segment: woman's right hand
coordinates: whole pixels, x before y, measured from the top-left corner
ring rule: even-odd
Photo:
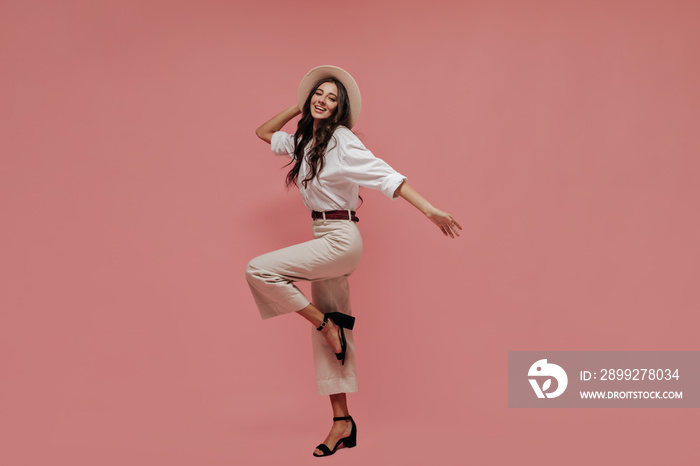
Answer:
[[[282,129],[283,126],[293,118],[301,113],[297,103],[295,105],[283,111],[257,128],[255,132],[258,137],[269,144],[274,133]]]

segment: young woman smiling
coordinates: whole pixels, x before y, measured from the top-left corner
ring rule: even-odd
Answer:
[[[321,66],[308,71],[299,88],[298,102],[260,126],[256,131],[258,137],[271,145],[274,154],[289,156],[293,165],[286,177],[287,186],[298,186],[304,203],[311,213],[314,239],[257,257],[248,264],[246,276],[262,319],[295,312],[313,324],[312,339],[318,393],[329,396],[333,413],[333,424],[327,437],[314,451],[314,456],[329,456],[341,447],[355,447],[357,439],[357,426],[349,413],[346,394],[357,391],[354,343],[352,335],[355,319],[351,313],[347,278],[358,265],[362,252],[362,242],[355,213],[360,186],[378,190],[391,199],[402,197],[417,208],[447,236],[454,238],[462,228],[451,215],[434,207],[406,183],[406,178],[367,150],[351,130],[358,118],[361,107],[359,88],[350,74],[335,66]],[[285,124],[298,114],[302,115],[294,135],[280,131]],[[311,281],[311,300],[304,296],[293,284],[297,281]]]

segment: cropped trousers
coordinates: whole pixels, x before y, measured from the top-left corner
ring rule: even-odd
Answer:
[[[330,220],[318,219],[313,221],[313,240],[264,254],[250,261],[246,270],[246,278],[262,319],[269,318],[302,310],[311,303],[294,284],[299,281],[311,282],[311,298],[315,306],[324,313],[337,312],[351,315],[348,278],[358,265],[362,254],[362,240],[356,223],[348,220]],[[346,329],[347,349],[343,366],[320,332],[312,328],[312,345],[318,393],[322,395],[357,392],[354,343],[352,332]]]

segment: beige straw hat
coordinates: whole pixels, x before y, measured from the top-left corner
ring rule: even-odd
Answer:
[[[350,114],[348,126],[351,128],[355,125],[359,116],[361,108],[361,98],[359,88],[352,76],[346,71],[338,67],[330,65],[324,65],[313,68],[309,71],[302,80],[298,92],[298,104],[303,113],[303,106],[307,98],[313,87],[318,81],[329,77],[333,77],[340,81],[346,89],[348,95],[350,110]]]

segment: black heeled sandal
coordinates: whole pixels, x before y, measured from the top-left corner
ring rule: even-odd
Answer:
[[[341,353],[335,353],[337,359],[341,361],[341,365],[344,365],[344,361],[346,353],[346,347],[347,347],[344,329],[352,330],[354,326],[355,317],[338,312],[325,313],[322,325],[316,329],[320,331],[325,327],[328,320],[332,320],[339,328],[339,335],[341,343]]]
[[[315,447],[323,452],[323,455],[319,455],[314,452],[312,456],[318,457],[329,456],[335,453],[341,444],[347,448],[351,448],[356,446],[357,438],[357,428],[355,423],[351,416],[344,417],[334,417],[332,421],[350,420],[352,424],[352,429],[351,434],[347,437],[340,439],[336,444],[332,451],[323,443]]]

